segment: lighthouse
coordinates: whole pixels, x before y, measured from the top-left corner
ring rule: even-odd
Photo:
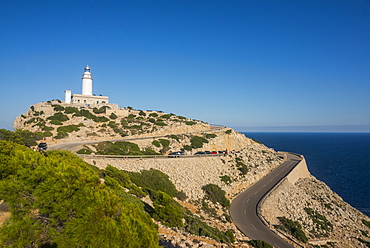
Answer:
[[[90,71],[90,68],[87,64],[86,67],[84,69],[82,80],[82,95],[87,95],[91,96],[93,95],[92,90],[92,79],[93,81],[92,75]]]

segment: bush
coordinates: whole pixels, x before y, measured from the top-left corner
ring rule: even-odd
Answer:
[[[68,106],[69,107],[65,107],[65,109],[64,113],[67,114],[79,113],[79,111],[76,107],[72,107]]]
[[[225,191],[222,190],[218,185],[212,184],[208,184],[202,187],[202,188],[204,191],[207,199],[208,198],[214,204],[218,202],[219,203],[224,207],[226,207],[230,206],[230,202],[225,196]]]
[[[220,176],[221,181],[225,183],[227,185],[229,185],[232,181],[233,180],[229,177],[231,176],[225,175],[224,176]]]
[[[150,113],[149,116],[152,117],[158,117],[158,114],[156,113]]]
[[[62,122],[69,120],[69,118],[67,116],[60,112],[55,113],[53,116],[50,116],[46,119],[49,120],[56,120]]]
[[[273,248],[273,246],[266,242],[261,240],[251,240],[246,242],[249,242],[247,243],[256,248]]]
[[[93,108],[93,112],[97,114],[101,114],[106,113],[106,110],[107,106],[103,106],[99,108],[99,109],[95,107]]]
[[[109,117],[111,119],[116,119],[119,117],[114,113],[112,112]]]
[[[104,155],[143,155],[143,152],[142,152],[137,144],[129,142],[118,141],[114,143],[107,141],[106,142],[102,142],[98,143],[96,147],[97,151],[97,154]]]
[[[160,221],[165,225],[171,227],[182,227],[183,225],[182,219],[184,218],[181,205],[175,201],[167,194],[163,192],[159,191],[158,193],[154,195],[153,204],[155,211],[153,218],[158,221]]]
[[[45,126],[41,129],[44,131],[51,131],[55,129],[52,127]]]
[[[275,225],[275,227],[283,230],[289,233],[294,237],[299,240],[305,243],[307,243],[308,239],[302,229],[302,227],[298,221],[293,221],[283,216],[284,217],[278,217],[279,221],[280,221],[281,225]]]
[[[131,181],[137,185],[143,188],[149,189],[155,191],[160,191],[164,192],[170,196],[175,197],[178,192],[176,188],[172,182],[170,181],[169,176],[162,172],[158,170],[152,168],[149,170],[143,170],[140,172],[126,172],[130,177]]]
[[[315,223],[317,227],[318,228],[326,231],[330,231],[333,229],[333,225],[327,220],[325,216],[322,215],[316,211],[312,210],[314,209],[308,208],[307,207],[303,209],[306,211],[306,212],[311,218],[314,224]]]
[[[146,116],[146,113],[142,111],[140,111],[139,114],[141,116]]]
[[[83,148],[79,150],[75,153],[80,154],[90,154],[93,152],[89,149],[87,148]]]
[[[155,125],[160,126],[167,126],[167,124],[165,122],[161,121],[157,121],[156,123],[155,121]]]
[[[68,133],[64,132],[58,132],[56,136],[53,138],[57,139],[61,139],[65,138],[69,136]]]
[[[79,131],[80,130],[79,125],[69,125],[65,126],[59,127],[57,129],[58,134],[59,132],[70,133],[75,131]]]
[[[208,143],[208,140],[202,137],[197,136],[193,136],[190,141],[191,143],[192,148],[196,149],[199,148],[203,147],[203,143]]]
[[[175,140],[179,142],[180,139],[179,138],[177,135],[170,135],[170,138]]]
[[[224,132],[227,134],[231,134],[232,132],[232,130],[230,129]]]
[[[193,121],[186,121],[185,124],[188,125],[194,125],[197,123]]]
[[[183,149],[184,147],[184,150],[188,151],[192,151],[192,146],[188,145],[184,145]]]
[[[52,120],[51,119],[50,124],[55,125],[63,125],[63,122],[62,122],[58,120]]]
[[[51,137],[54,135],[49,131],[47,131],[43,133],[43,136],[46,137]]]
[[[63,106],[59,105],[53,105],[54,109],[54,111],[58,111],[58,112],[66,110],[65,109]]]
[[[10,141],[22,145],[27,144],[31,146],[36,146],[38,141],[43,139],[43,134],[38,132],[33,132],[26,130],[17,130],[14,132],[4,129],[0,129],[0,140]]]
[[[127,247],[158,247],[158,234],[156,230],[156,226],[136,201],[132,201],[132,197],[121,189],[117,189],[100,182],[97,172],[76,156],[69,152],[57,151],[48,151],[46,157],[23,146],[3,141],[0,144],[0,198],[9,204],[11,212],[11,218],[1,226],[0,247]]]
[[[170,145],[170,141],[166,139],[159,139],[159,141],[163,147],[168,147]]]
[[[153,140],[152,143],[154,146],[159,147],[161,146],[161,143],[157,140]]]
[[[370,228],[370,221],[368,221],[364,219],[362,219],[362,223],[366,226]]]
[[[205,222],[201,221],[198,217],[189,216],[185,216],[185,231],[198,236],[205,236],[214,239],[219,242],[225,243],[229,243],[231,242],[229,232],[227,235],[219,230],[215,228],[208,226]]]
[[[212,133],[209,133],[204,136],[208,139],[217,137],[217,135]]]

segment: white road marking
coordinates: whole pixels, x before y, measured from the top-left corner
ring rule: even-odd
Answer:
[[[256,230],[257,230],[253,224],[251,224],[252,227]]]
[[[278,245],[274,244],[275,247],[280,248]]]
[[[263,187],[265,187],[267,185],[265,184]]]
[[[269,180],[272,181],[273,181],[273,179]]]
[[[248,198],[246,202],[248,203],[250,199]]]
[[[244,209],[244,213],[247,214],[246,209]]]
[[[257,191],[253,194],[257,194],[259,192]]]

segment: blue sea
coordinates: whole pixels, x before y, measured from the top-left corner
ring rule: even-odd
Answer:
[[[326,183],[329,187],[343,198],[348,203],[370,217],[370,133],[285,133],[243,132],[247,137],[252,138],[278,151],[285,151],[297,153],[304,155],[310,172],[318,179]]]

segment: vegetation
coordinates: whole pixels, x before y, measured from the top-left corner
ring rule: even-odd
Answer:
[[[301,224],[297,221],[293,221],[283,216],[284,217],[278,217],[279,220],[281,224],[279,225],[275,225],[275,227],[280,229],[290,234],[298,240],[303,242],[306,243],[307,243],[308,239],[304,232],[303,232]]]
[[[224,132],[227,134],[231,134],[233,132],[231,131],[233,130],[229,129]]]
[[[273,248],[273,246],[266,242],[261,240],[252,240],[248,241],[248,243],[249,244],[254,247],[257,248]]]
[[[224,207],[226,207],[230,206],[230,202],[225,196],[225,191],[222,190],[218,185],[212,184],[208,184],[202,187],[202,188],[204,191],[207,199],[208,199],[214,204],[218,202],[219,203]]]
[[[15,143],[24,145],[24,144],[32,146],[36,146],[38,141],[43,139],[43,133],[37,132],[33,132],[26,130],[17,130],[14,132],[4,129],[0,129],[0,140],[11,141]]]
[[[368,221],[364,219],[362,219],[362,223],[366,226],[370,228],[370,221]]]
[[[223,182],[227,185],[231,184],[232,180],[230,176],[226,175],[222,175],[224,176],[220,176],[221,181]]]
[[[49,151],[46,157],[25,147],[10,142],[0,141],[0,198],[7,202],[11,212],[11,216],[2,226],[0,230],[0,247],[7,247],[38,247],[158,247],[158,237],[155,225],[143,210],[143,206],[134,201],[131,196],[121,188],[116,188],[100,182],[97,172],[77,157],[68,152],[56,151]],[[118,183],[116,179],[111,178],[110,181]]]
[[[60,112],[55,113],[53,116],[46,117],[48,118],[46,119],[52,121],[54,120],[62,122],[69,120],[68,116],[67,116]]]
[[[65,109],[63,106],[59,105],[51,105],[54,107],[54,111],[61,112],[59,111],[64,111]]]
[[[109,117],[111,119],[116,119],[119,117],[114,113],[112,112]]]
[[[76,107],[72,107],[68,106],[69,107],[65,107],[65,109],[64,113],[66,114],[70,114],[79,113],[79,111]]]
[[[212,133],[208,133],[204,136],[208,139],[209,139],[217,137],[217,135]]]
[[[202,236],[206,236],[216,240],[216,241],[224,243],[231,243],[234,239],[235,241],[234,235],[233,233],[228,231],[224,233],[217,229],[209,226],[204,222],[199,219],[199,217],[189,216],[191,215],[186,215],[185,218],[186,223],[185,224],[185,231],[195,235]]]
[[[208,143],[208,140],[202,137],[198,136],[193,136],[190,141],[191,143],[192,148],[196,149],[199,148],[203,147],[203,143]]]
[[[114,142],[107,141],[105,142],[101,142],[96,145],[97,153],[97,154],[104,155],[155,155],[159,154],[152,150],[148,149],[144,150],[140,150],[140,148],[137,144],[129,142],[120,141]]]
[[[236,160],[236,166],[239,171],[240,171],[240,175],[246,175],[248,172],[249,171],[247,165],[246,165],[242,162],[243,160],[241,158],[237,157]]]
[[[303,208],[310,217],[312,219],[313,223],[315,223],[317,228],[326,231],[330,231],[333,229],[333,225],[327,220],[325,216],[324,216],[319,213],[318,212],[306,207],[307,208]]]

